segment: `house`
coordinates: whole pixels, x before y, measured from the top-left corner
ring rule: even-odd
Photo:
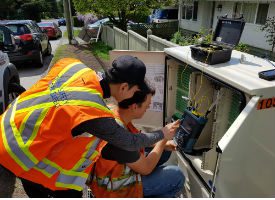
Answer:
[[[271,50],[271,46],[266,42],[265,33],[259,29],[265,22],[267,17],[271,17],[275,16],[275,0],[251,0],[247,1],[225,0],[180,0],[179,5],[179,27],[184,30],[195,32],[199,32],[201,28],[211,29],[215,30],[216,24],[219,16],[228,15],[228,17],[240,17],[242,13],[246,22],[240,42],[247,44],[250,46],[266,50]]]

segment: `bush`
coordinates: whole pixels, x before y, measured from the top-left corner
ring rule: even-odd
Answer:
[[[146,23],[147,21],[148,16],[150,13],[151,12],[147,12],[143,11],[145,12],[137,12],[131,13],[128,15],[128,19],[134,22],[139,23]]]
[[[180,44],[181,40],[182,40],[183,36],[182,36],[180,31],[177,31],[177,32],[173,34],[171,41],[172,42],[178,44]]]
[[[77,13],[77,17],[79,21],[83,21],[85,26],[89,24],[91,24],[97,21],[98,19],[96,15],[95,17],[95,15],[91,13],[83,14]]]
[[[242,52],[248,53],[249,51],[248,45],[247,45],[243,43],[239,43],[237,46],[236,45],[234,49]]]
[[[76,27],[83,27],[84,26],[84,22],[79,20],[77,17],[78,16],[73,16],[73,26]]]
[[[99,57],[100,58],[104,60],[108,60],[110,59],[109,55],[109,51],[113,49],[112,48],[104,43],[105,42],[98,41],[100,42],[94,43],[92,43],[92,51],[94,55]]]
[[[40,13],[42,8],[41,7],[41,2],[39,1],[35,2],[24,3],[21,7],[22,11],[22,13],[25,19],[28,19],[33,20],[37,22],[40,22],[41,21],[41,17]]]

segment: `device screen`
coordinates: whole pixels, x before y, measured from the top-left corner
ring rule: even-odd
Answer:
[[[182,125],[186,131],[189,131],[187,132],[192,133],[193,129],[197,124],[197,121],[189,115],[187,114],[186,114],[183,121],[182,120]]]
[[[263,72],[263,75],[268,76],[275,76],[275,70],[270,70]]]

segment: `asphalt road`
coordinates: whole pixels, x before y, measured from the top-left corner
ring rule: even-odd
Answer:
[[[31,87],[34,83],[36,83],[47,70],[55,52],[57,48],[61,43],[62,38],[60,38],[56,40],[50,40],[50,41],[52,48],[52,55],[44,57],[44,64],[42,68],[35,68],[31,63],[23,64],[17,67],[19,73],[21,85],[25,87],[27,89]],[[14,191],[12,197],[15,198],[28,198],[24,190],[20,180],[16,178],[15,190]],[[63,32],[67,29],[65,28],[67,27],[64,26],[60,27],[61,31]]]
[[[43,67],[39,68],[35,68],[32,64],[33,63],[20,64],[22,65],[18,66],[17,67],[19,73],[21,85],[27,89],[29,88],[38,81],[41,77],[47,70],[55,52],[57,48],[60,44],[62,39],[60,38],[55,40],[50,40],[50,41],[52,48],[52,55],[44,57],[44,63]],[[63,33],[66,29],[66,27],[65,26],[61,26],[60,28]]]

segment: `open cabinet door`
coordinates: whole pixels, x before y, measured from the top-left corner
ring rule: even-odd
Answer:
[[[153,129],[162,127],[163,121],[163,117],[164,83],[164,79],[165,59],[164,52],[140,51],[131,51],[119,50],[110,51],[110,58],[111,62],[118,57],[124,55],[129,55],[134,56],[138,58],[144,62],[146,66],[146,78],[150,83],[156,90],[156,93],[152,100],[150,107],[147,111],[142,119],[136,120],[133,122],[137,125],[146,128],[151,128]]]
[[[222,138],[218,143],[222,153],[216,181],[216,197],[239,197],[275,197],[275,180],[274,176],[275,162],[275,111],[274,107],[270,107],[267,109],[259,109],[259,105],[263,102],[261,98],[254,95],[250,100],[246,106]]]

